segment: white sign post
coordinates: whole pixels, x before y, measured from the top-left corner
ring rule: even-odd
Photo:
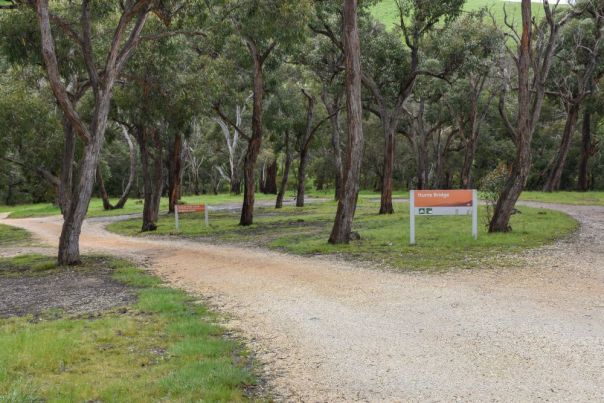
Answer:
[[[176,204],[175,207],[175,223],[176,231],[178,232],[180,231],[179,218],[179,212],[182,213],[204,212],[204,217],[205,227],[209,226],[209,218],[208,214],[209,206],[205,205],[180,205]]]
[[[416,245],[415,222],[415,216],[460,215],[472,215],[472,234],[475,241],[478,236],[478,203],[476,190],[410,190],[410,245]]]

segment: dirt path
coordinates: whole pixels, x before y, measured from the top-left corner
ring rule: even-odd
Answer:
[[[81,243],[83,251],[117,254],[145,261],[152,269],[177,286],[211,297],[210,301],[234,316],[229,325],[240,330],[265,364],[269,386],[275,390],[280,400],[299,401],[604,401],[604,207],[548,206],[569,212],[582,222],[582,231],[573,238],[532,253],[530,267],[518,269],[456,271],[445,274],[401,274],[336,263],[327,259],[303,258],[258,250],[200,244],[183,241],[158,241],[123,237],[105,232],[102,221],[90,221],[84,227]],[[43,242],[56,246],[61,219],[51,218],[0,221],[30,230]]]

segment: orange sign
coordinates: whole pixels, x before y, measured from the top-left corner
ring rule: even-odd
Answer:
[[[473,190],[415,190],[415,207],[471,207],[473,204]]]
[[[176,210],[180,213],[203,212],[205,209],[205,205],[176,205]]]

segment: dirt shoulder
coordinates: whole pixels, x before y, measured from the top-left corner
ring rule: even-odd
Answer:
[[[380,272],[369,268],[317,258],[305,258],[264,251],[175,240],[132,239],[106,232],[102,221],[87,222],[82,231],[81,249],[87,253],[98,252],[133,258],[179,287],[208,297],[213,304],[233,315],[229,325],[243,334],[264,363],[273,389],[284,400],[319,401],[377,401],[462,400],[466,401],[517,400],[592,401],[604,398],[604,207],[557,206],[548,204],[544,207],[564,210],[580,221],[582,229],[575,236],[531,252],[531,265],[525,268],[454,271],[442,274]],[[50,218],[0,221],[30,230],[41,241],[56,246],[61,222],[59,216]]]

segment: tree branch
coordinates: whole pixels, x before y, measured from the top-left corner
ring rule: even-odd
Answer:
[[[60,78],[60,76],[52,32],[50,27],[50,23],[48,5],[48,0],[36,0],[36,10],[41,32],[42,55],[45,62],[49,80],[52,90],[62,110],[76,132],[86,144],[90,142],[91,138],[89,130],[83,123],[69,98],[65,87]]]
[[[219,104],[215,104],[213,108],[222,120],[226,122],[234,128],[245,140],[250,141],[251,139],[242,129],[227,116],[222,111]]]

